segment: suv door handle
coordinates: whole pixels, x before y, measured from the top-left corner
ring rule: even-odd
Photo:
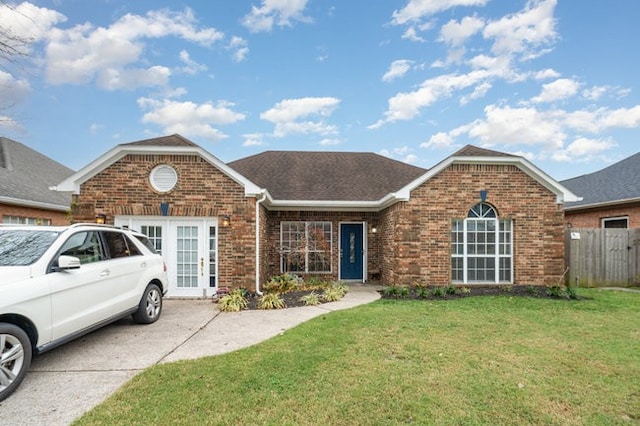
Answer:
[[[146,268],[147,266],[146,262],[142,262],[140,266],[142,268]]]
[[[100,276],[109,276],[110,274],[110,270],[108,269],[103,270],[100,274]]]

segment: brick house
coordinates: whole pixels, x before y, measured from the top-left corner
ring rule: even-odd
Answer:
[[[563,202],[578,198],[522,157],[467,146],[428,170],[369,153],[303,152],[267,152],[226,164],[187,139],[172,135],[117,146],[59,184],[57,190],[74,193],[73,221],[93,221],[99,215],[108,222],[137,229],[147,234],[168,262],[171,285],[169,296],[205,296],[215,293],[218,286],[243,287],[257,291],[272,276],[285,272],[357,282],[380,280],[386,284],[551,284],[557,282],[563,274]]]
[[[578,201],[565,203],[565,220],[567,227],[580,228],[640,228],[640,152],[598,171],[563,181],[560,183],[582,198]]]
[[[49,190],[50,185],[65,179],[73,174],[73,170],[66,167],[20,143],[0,136],[0,223],[11,224],[26,224],[63,225],[69,223],[68,213],[70,208],[71,198],[70,194]]]

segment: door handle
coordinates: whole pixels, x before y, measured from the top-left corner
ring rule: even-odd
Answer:
[[[108,269],[103,270],[100,274],[100,276],[109,276],[110,274],[110,270]]]
[[[201,275],[202,276],[204,276],[204,258],[201,257],[200,261]]]
[[[142,267],[140,268],[146,268],[147,266],[146,262],[142,262],[140,266]]]

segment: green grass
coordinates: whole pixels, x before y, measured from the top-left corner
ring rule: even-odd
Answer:
[[[133,424],[262,424],[277,425],[332,424],[457,424],[624,425],[640,423],[640,294],[587,290],[581,290],[590,300],[572,301],[508,297],[475,297],[446,301],[407,301],[385,300],[316,318],[262,344],[226,355],[156,366],[140,374],[100,406],[79,419],[78,424],[128,425]]]

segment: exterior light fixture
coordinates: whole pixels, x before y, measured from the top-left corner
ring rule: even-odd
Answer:
[[[230,225],[230,217],[229,215],[225,215],[223,216],[222,217],[222,223],[221,223],[223,227],[229,227]]]
[[[377,222],[373,222],[372,224],[371,231],[374,235],[375,234],[378,232],[378,227]]]
[[[96,223],[99,224],[105,224],[106,220],[106,215],[104,214],[97,214],[95,218]]]

